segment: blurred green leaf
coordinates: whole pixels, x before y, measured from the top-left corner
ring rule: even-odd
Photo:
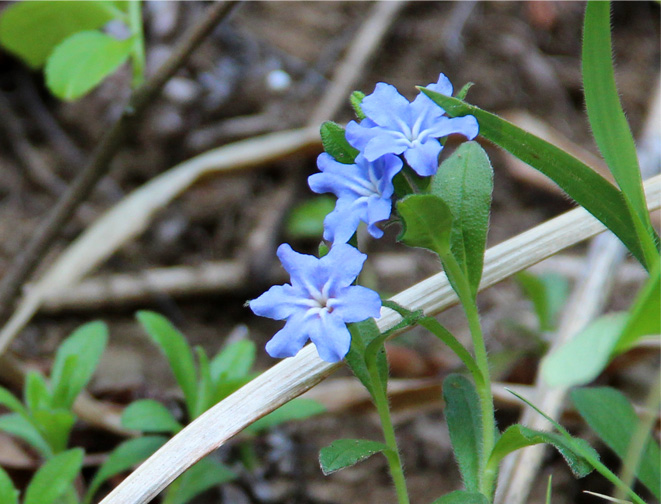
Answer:
[[[308,200],[293,208],[288,217],[286,227],[288,234],[295,238],[303,239],[308,238],[314,238],[318,239],[322,236],[324,229],[324,219],[335,208],[335,199],[329,196],[319,196]]]
[[[242,379],[248,376],[255,360],[256,352],[255,344],[249,340],[240,340],[229,345],[220,351],[212,360],[210,364],[210,371],[211,377],[214,382],[221,380],[231,380]]]
[[[302,420],[325,412],[326,408],[318,402],[311,399],[295,398],[267,415],[258,420],[246,428],[246,431],[256,433],[269,429],[286,422],[293,420]]]
[[[465,490],[458,490],[445,495],[438,499],[432,502],[432,504],[489,504],[489,500],[481,493],[464,491]]]
[[[452,221],[453,217],[450,208],[440,197],[432,194],[417,194],[408,196],[397,202],[397,210],[402,220],[403,229],[398,240],[409,246],[425,248],[434,252],[440,256],[450,252],[450,237],[452,229]]]
[[[0,43],[9,51],[20,57],[31,67],[38,68],[44,64],[55,47],[68,37],[78,32],[100,28],[114,18],[113,8],[108,8],[109,2],[102,1],[68,2],[36,1],[21,1],[13,4],[5,9],[0,17]]]
[[[17,413],[12,413],[0,416],[0,431],[3,431],[24,441],[29,445],[37,450],[43,457],[48,458],[53,454],[53,450],[30,419],[24,417]]]
[[[0,502],[4,504],[18,504],[18,499],[19,491],[15,488],[11,479],[7,473],[0,467]]]
[[[51,394],[43,376],[38,371],[29,371],[26,377],[24,394],[27,407],[31,414],[41,409],[45,408],[47,409],[51,407]]]
[[[321,125],[320,133],[323,146],[325,151],[337,161],[344,164],[353,164],[359,151],[350,145],[346,139],[345,134],[345,129],[337,123],[327,121]]]
[[[181,424],[177,421],[169,410],[159,402],[151,399],[145,399],[134,401],[125,408],[121,416],[121,423],[124,428],[140,431],[146,433],[161,433],[159,432],[175,433],[179,432],[182,428]]]
[[[467,277],[474,297],[476,296],[481,279],[493,188],[493,170],[487,155],[477,142],[465,142],[459,146],[451,156],[442,163],[432,180],[430,190],[431,194],[441,197],[450,210],[452,218],[450,241],[450,246],[452,253]]]
[[[90,504],[93,497],[107,480],[121,473],[130,469],[145,460],[163,445],[167,441],[167,437],[157,436],[144,436],[137,438],[127,440],[120,444],[109,454],[107,458],[97,471],[87,490],[84,501],[85,504]]]
[[[192,351],[185,338],[166,318],[156,313],[147,311],[139,311],[136,316],[143,327],[148,334],[165,355],[176,380],[184,395],[185,401],[189,415],[194,412],[197,400],[197,384],[196,369]]]
[[[60,99],[71,101],[81,97],[95,87],[106,77],[117,70],[128,58],[132,49],[133,43],[132,39],[119,40],[98,31],[83,31],[70,36],[57,46],[49,57],[45,67],[46,83],[51,92]]]
[[[45,463],[35,474],[26,490],[23,504],[54,504],[68,489],[80,471],[82,466],[84,452],[81,448],[76,448],[57,455]]]
[[[78,395],[87,385],[96,369],[107,344],[108,338],[108,330],[105,323],[96,321],[86,324],[80,327],[61,343],[56,353],[51,375],[51,382],[53,393],[53,405],[57,407],[70,408]],[[76,359],[74,365],[70,364],[67,370],[67,362],[72,356]]]
[[[22,403],[8,390],[0,386],[0,405],[7,407],[10,411],[21,414],[22,416],[27,417],[28,413]]]
[[[198,381],[198,391],[196,407],[193,418],[196,418],[213,405],[214,385],[210,370],[210,364],[207,354],[201,346],[195,346],[194,350],[197,357],[198,365],[198,372],[199,376]]]
[[[632,213],[635,229],[639,236],[646,256],[648,268],[660,259],[644,193],[636,149],[632,134],[621,105],[616,85],[613,66],[610,21],[610,2],[596,1],[589,1],[586,10],[583,35],[582,62],[583,85],[588,118],[595,140],[609,168],[622,191],[624,198]]]
[[[49,444],[52,448],[54,453],[58,453],[66,449],[71,431],[76,421],[76,417],[72,412],[62,409],[40,409],[32,412],[33,421],[35,425],[39,430],[43,437]]]
[[[201,493],[209,489],[214,486],[223,484],[236,478],[236,474],[223,464],[210,458],[206,458],[201,460],[189,469],[182,475],[174,481],[168,493],[167,504],[185,504]]]
[[[359,462],[368,458],[375,454],[389,450],[385,444],[378,442],[369,440],[347,439],[341,439],[335,441],[328,446],[320,450],[319,460],[323,474],[328,475],[339,470],[352,466]]]
[[[579,388],[571,391],[571,398],[579,413],[588,424],[607,445],[622,459],[626,458],[629,446],[639,422],[638,418],[633,407],[625,396],[617,390],[607,387]],[[648,435],[643,455],[636,474],[640,481],[655,495],[657,499],[661,499],[661,452],[658,444],[652,437]]]
[[[479,482],[481,472],[480,461],[482,457],[482,417],[478,393],[473,383],[464,376],[452,373],[443,380],[443,396],[445,403],[444,411],[452,444],[454,455],[457,461],[466,490],[470,492],[478,492]]]
[[[522,271],[517,274],[515,278],[525,293],[532,303],[539,322],[539,330],[544,332],[553,330],[556,326],[557,315],[566,302],[569,291],[569,285],[567,279],[558,274],[552,273],[548,273],[540,275],[534,275],[526,271]]]
[[[424,88],[420,89],[452,117],[471,115],[476,117],[480,126],[480,135],[493,142],[550,178],[570,196],[618,236],[636,258],[647,267],[651,267],[647,262],[634,227],[633,220],[620,191],[592,169],[565,151],[525,131],[497,116],[455,98],[445,96]]]

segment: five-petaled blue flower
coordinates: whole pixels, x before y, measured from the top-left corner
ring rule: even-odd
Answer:
[[[375,238],[383,237],[383,232],[375,224],[390,217],[392,206],[391,198],[394,191],[392,179],[401,169],[403,164],[400,158],[391,154],[387,154],[372,162],[368,161],[360,153],[355,160],[355,164],[348,165],[337,162],[329,154],[323,153],[316,160],[321,173],[312,174],[308,180],[310,188],[317,193],[334,193],[338,198],[335,208],[324,220],[324,238],[334,243],[346,243],[356,230],[361,220],[368,224],[368,232]]]
[[[445,116],[444,110],[438,106],[422,93],[411,102],[401,95],[394,86],[384,83],[377,83],[374,92],[363,99],[361,107],[366,117],[359,124],[352,120],[346,127],[346,139],[354,147],[360,151],[368,161],[373,161],[386,154],[403,154],[408,164],[421,176],[429,176],[435,174],[438,168],[438,157],[443,147],[437,139],[458,132],[471,140],[477,136],[479,128],[476,118],[471,116],[452,118]],[[432,90],[450,96],[453,91],[452,85],[444,74],[440,74],[438,82],[426,87]]]
[[[266,346],[266,351],[273,357],[279,358],[295,356],[309,339],[314,343],[321,358],[328,362],[336,362],[344,358],[351,346],[351,336],[346,324],[380,316],[381,300],[377,293],[365,287],[351,285],[361,270],[367,256],[348,244],[339,243],[333,246],[327,255],[319,259],[313,256],[297,253],[287,244],[280,245],[276,253],[292,279],[290,284],[274,286],[257,298],[250,301],[249,306],[255,314],[279,320],[287,320],[284,328],[277,332]]]

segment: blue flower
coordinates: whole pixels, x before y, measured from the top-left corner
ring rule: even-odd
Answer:
[[[346,127],[346,140],[362,153],[368,161],[373,161],[386,154],[403,154],[408,164],[421,176],[434,175],[438,168],[438,157],[443,147],[437,139],[455,133],[464,134],[470,141],[477,136],[479,128],[476,118],[472,116],[450,118],[444,115],[446,112],[422,93],[411,103],[391,85],[384,83],[377,83],[374,92],[363,99],[361,107],[366,117],[359,124],[352,120]],[[445,75],[441,74],[437,83],[426,86],[431,90],[450,96],[453,90],[451,84]]]
[[[309,186],[315,193],[334,193],[338,199],[334,210],[325,217],[324,224],[324,238],[335,243],[346,243],[354,233],[361,221],[368,223],[368,231],[374,238],[380,238],[384,233],[375,224],[390,217],[392,206],[391,197],[394,191],[392,179],[401,169],[403,165],[401,159],[394,155],[387,154],[372,162],[367,161],[360,153],[351,165],[339,163],[326,153],[322,153],[316,161],[322,173],[313,174],[308,179]]]
[[[351,346],[351,336],[346,324],[380,316],[381,299],[377,293],[365,287],[351,285],[360,272],[367,256],[348,244],[335,244],[326,256],[319,259],[313,256],[297,253],[287,244],[281,244],[276,254],[291,277],[291,284],[274,286],[257,298],[249,302],[249,306],[256,315],[287,321],[283,329],[277,332],[266,346],[266,351],[273,357],[279,358],[295,356],[309,339],[314,343],[321,358],[328,362],[336,362],[344,358]]]

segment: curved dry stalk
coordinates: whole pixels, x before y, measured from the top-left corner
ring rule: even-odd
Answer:
[[[283,360],[200,416],[169,441],[130,475],[103,500],[101,504],[144,504],[153,498],[178,476],[203,457],[216,449],[251,423],[313,387],[340,367],[341,363],[330,364],[320,360],[313,345],[308,345],[295,357]],[[483,279],[480,286],[482,290],[570,246],[604,231],[605,227],[583,208],[577,208],[487,250],[485,255]],[[459,301],[450,286],[444,273],[439,273],[394,296],[392,300],[412,310],[423,309],[427,315],[434,315]],[[661,176],[657,176],[645,184],[651,211],[661,207]],[[393,327],[400,318],[394,311],[384,308],[377,324],[382,331]]]

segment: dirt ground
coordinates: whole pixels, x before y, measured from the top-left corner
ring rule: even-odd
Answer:
[[[96,319],[109,323],[111,343],[90,390],[97,398],[119,404],[146,397],[157,398],[178,412],[178,396],[166,364],[146,338],[133,317],[136,309],[154,309],[171,319],[192,342],[215,354],[229,336],[245,331],[258,346],[258,368],[263,371],[275,362],[263,352],[263,345],[282,324],[254,317],[243,305],[282,276],[273,251],[285,240],[300,252],[314,252],[320,238],[292,236],[286,226],[288,211],[314,195],[305,187],[305,177],[315,171],[316,151],[303,152],[246,172],[206,177],[157,215],[144,234],[121,248],[92,275],[137,274],[158,268],[238,262],[244,270],[238,282],[208,290],[171,294],[149,290],[138,299],[101,301],[94,306],[55,305],[41,312],[15,341],[12,351],[21,361],[46,370],[57,344],[78,325]],[[196,154],[244,138],[305,125],[374,5],[367,2],[244,2],[194,54],[151,107],[113,163],[113,169],[68,226],[45,265],[105,211],[148,180]],[[504,115],[524,110],[592,154],[597,154],[585,117],[581,85],[580,50],[584,2],[406,2],[353,87],[369,93],[380,80],[391,83],[409,98],[444,71],[458,89],[468,81],[475,83],[466,99],[482,108]],[[128,96],[129,70],[124,68],[88,96],[75,103],[62,103],[47,94],[39,73],[32,73],[7,54],[0,52],[0,101],[3,117],[0,126],[0,274],[4,274],[15,256],[121,110]],[[344,411],[280,427],[255,441],[260,464],[252,473],[243,471],[238,481],[199,496],[195,503],[274,504],[394,503],[385,461],[377,457],[348,470],[324,478],[317,463],[318,450],[337,438],[374,437],[379,424],[370,409],[354,405]],[[614,2],[613,35],[618,88],[635,136],[641,130],[659,74],[659,5],[655,2]],[[413,503],[427,503],[461,485],[444,422],[440,401],[412,400],[395,413]],[[498,381],[530,385],[545,345],[523,328],[535,326],[531,308],[514,281],[506,281],[480,295],[479,302]],[[485,142],[495,170],[495,190],[488,245],[492,246],[573,207],[564,196],[538,186],[512,171],[512,161]],[[393,225],[382,240],[366,243],[366,251],[375,258],[364,281],[384,293],[395,293],[440,270],[436,260],[422,251],[407,249],[394,241],[398,231]],[[460,365],[438,341],[416,329],[392,342],[393,375],[398,379],[440,379]],[[147,2],[146,31],[148,72],[158,66],[178,38],[208,7],[204,2]],[[553,473],[553,504],[600,502],[580,492],[585,489],[609,494],[610,488],[599,475],[575,481],[560,456],[550,450],[528,502],[543,503],[548,476]],[[647,354],[609,369],[598,382],[627,388],[634,396],[645,388],[658,363],[657,356]],[[80,423],[71,442],[99,454],[113,445],[118,438]],[[613,307],[625,308],[643,279],[630,258],[624,265],[635,274],[618,280],[610,302]],[[444,325],[463,338],[468,335],[461,312],[453,308],[439,316]],[[517,420],[518,408],[502,403],[497,416],[502,427]],[[580,268],[585,246],[578,246],[562,256]],[[596,442],[575,417],[567,417],[569,428]],[[232,444],[215,455],[236,465],[236,448]],[[353,117],[348,102],[332,120],[344,123]],[[29,478],[30,468],[12,470],[17,480]],[[606,464],[618,462],[597,444]],[[260,226],[267,218],[272,225],[265,231]],[[328,380],[349,376],[344,370]]]

